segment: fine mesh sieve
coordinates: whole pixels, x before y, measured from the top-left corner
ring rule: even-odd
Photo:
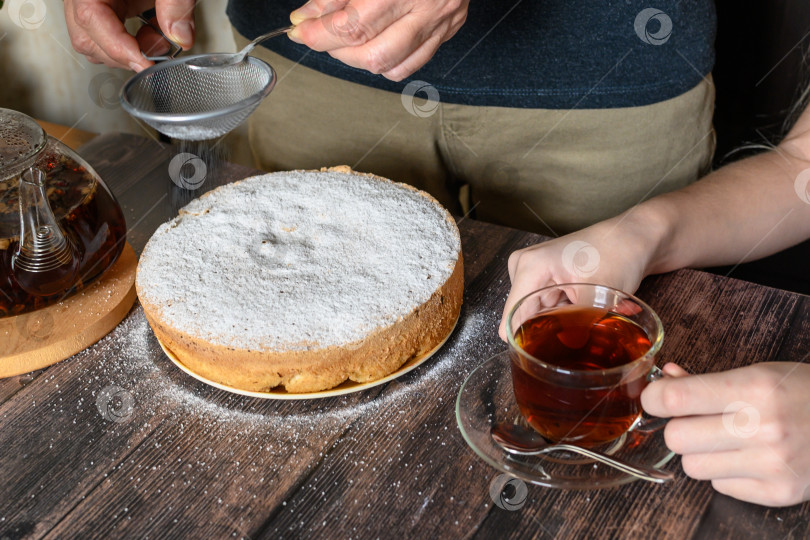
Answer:
[[[202,140],[220,137],[229,132],[246,119],[273,88],[277,79],[275,72],[269,64],[254,57],[247,57],[244,61],[218,68],[202,69],[191,67],[189,63],[209,55],[194,55],[160,62],[133,76],[121,89],[121,102],[126,111],[165,135],[176,139],[193,140]]]

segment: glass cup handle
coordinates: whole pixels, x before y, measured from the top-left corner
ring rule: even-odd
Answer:
[[[642,416],[633,431],[641,433],[653,433],[665,427],[669,420],[669,418],[663,418],[648,416],[646,413],[642,413]],[[654,365],[653,365],[646,378],[647,382],[650,383],[669,377],[661,369]]]
[[[654,365],[653,365],[650,372],[647,376],[647,383],[651,383],[664,378],[668,376],[661,370],[661,369]]]

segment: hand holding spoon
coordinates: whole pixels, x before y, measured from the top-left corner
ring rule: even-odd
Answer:
[[[279,28],[256,38],[240,51],[235,53],[217,53],[207,54],[187,61],[186,65],[192,68],[203,69],[207,69],[227,67],[242,62],[245,58],[260,42],[289,32],[294,26],[290,25],[285,27]]]
[[[492,439],[507,452],[518,455],[538,455],[560,450],[564,450],[577,453],[595,460],[638,478],[644,480],[656,483],[664,483],[674,479],[674,473],[637,465],[631,464],[621,459],[588,449],[574,445],[562,443],[554,444],[547,441],[537,432],[513,424],[501,423],[492,425],[491,432]]]

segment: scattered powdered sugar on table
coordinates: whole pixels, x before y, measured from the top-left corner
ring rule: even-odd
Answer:
[[[97,368],[102,372],[92,375],[93,380],[117,385],[133,394],[136,417],[148,418],[162,412],[185,418],[189,416],[206,419],[213,424],[231,423],[238,430],[273,429],[284,427],[289,436],[310,437],[312,430],[341,424],[374,410],[406,404],[411,398],[423,396],[438,379],[457,379],[459,387],[465,373],[505,346],[496,339],[488,342],[481,337],[497,327],[497,314],[463,313],[454,332],[447,342],[434,356],[412,371],[393,381],[378,395],[380,387],[367,390],[370,399],[354,403],[351,394],[344,397],[297,401],[266,400],[241,396],[214,389],[186,375],[165,357],[146,320],[142,308],[138,305],[115,330],[93,347],[94,352],[101,351],[106,361]],[[477,343],[487,342],[484,348],[470,349]]]
[[[392,324],[422,304],[451,276],[461,246],[457,230],[443,207],[401,184],[340,172],[308,172],[296,171],[259,176],[222,187],[188,204],[177,218],[160,226],[144,250],[138,273],[138,287],[143,301],[160,310],[161,320],[205,340],[220,345],[256,350],[301,350],[314,346],[342,345],[363,339],[371,331]]]
[[[387,501],[404,507],[414,504],[414,497],[442,499],[461,497],[442,475],[446,463],[437,453],[456,450],[464,444],[454,422],[453,407],[459,387],[469,372],[505,346],[495,335],[500,312],[465,307],[453,335],[435,355],[414,370],[384,385],[338,398],[295,401],[267,400],[236,395],[207,386],[182,372],[163,353],[146,320],[142,308],[136,305],[122,323],[102,340],[73,358],[49,368],[41,375],[52,390],[47,399],[18,409],[46,421],[31,431],[44,451],[71,454],[77,436],[87,448],[75,465],[104,476],[102,486],[109,490],[120,481],[141,498],[158,499],[168,496],[169,506],[161,526],[169,529],[199,518],[187,516],[168,491],[179,490],[191,503],[212,510],[222,506],[221,514],[241,517],[223,523],[223,535],[250,535],[259,525],[252,507],[257,504],[267,505],[278,489],[289,490],[288,478],[300,478],[306,482],[294,488],[281,504],[282,513],[302,516],[294,522],[304,528],[309,504],[332,504],[335,493],[328,486],[349,479],[345,488],[355,494],[369,492],[359,484],[352,486],[356,474],[371,470],[380,479],[376,489],[385,490]],[[98,402],[110,386],[118,389],[123,402],[130,405],[120,422],[106,417]],[[344,519],[375,499],[355,498],[340,502]],[[62,399],[78,383],[79,401]],[[406,479],[395,470],[408,471]]]

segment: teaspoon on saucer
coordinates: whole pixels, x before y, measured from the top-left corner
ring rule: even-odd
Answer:
[[[640,479],[656,483],[664,483],[674,479],[674,473],[629,463],[617,457],[609,456],[599,452],[578,446],[564,443],[551,443],[544,439],[539,433],[513,424],[504,423],[492,424],[491,432],[492,439],[502,448],[509,453],[519,455],[538,455],[558,451],[567,451],[574,452],[615,468]]]

